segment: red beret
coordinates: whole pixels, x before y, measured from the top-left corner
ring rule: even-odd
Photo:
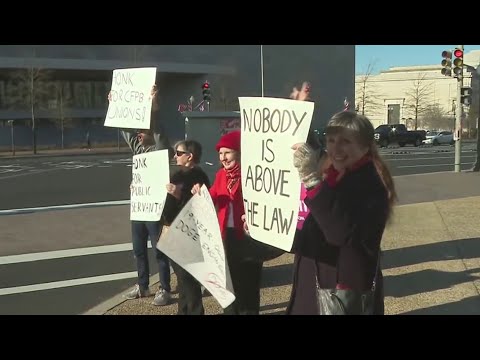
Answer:
[[[240,138],[241,132],[237,130],[228,133],[222,136],[216,146],[216,151],[218,152],[220,148],[225,147],[233,150],[240,151],[241,147],[241,142]]]

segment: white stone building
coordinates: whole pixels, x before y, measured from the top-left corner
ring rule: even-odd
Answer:
[[[457,89],[457,79],[441,75],[441,54],[439,54],[439,65],[423,65],[407,67],[394,67],[375,75],[357,75],[355,81],[355,102],[357,111],[369,117],[375,127],[382,124],[393,123],[404,123],[410,128],[415,128],[415,109],[417,109],[417,129],[428,127],[432,129],[450,129],[454,122],[454,113],[456,105]],[[471,81],[471,74],[464,69],[464,86],[472,86],[473,92],[471,108],[479,106],[479,86],[478,81]],[[428,123],[423,124],[422,115],[432,112],[428,108],[433,105],[441,109],[444,120],[437,123],[433,120]],[[480,50],[468,52],[464,56],[464,64],[476,67],[480,64]],[[468,114],[470,107],[464,107],[466,116],[464,121],[463,128],[472,127]],[[451,122],[447,119],[451,118]]]

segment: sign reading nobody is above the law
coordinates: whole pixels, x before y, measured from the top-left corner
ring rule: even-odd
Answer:
[[[294,144],[306,142],[314,110],[314,103],[310,102],[276,98],[246,97],[239,99],[241,115],[241,166],[242,187],[246,218],[251,236],[256,240],[287,251],[291,250],[297,223],[299,209],[298,202],[301,186],[297,169],[293,165],[293,152],[291,148]]]
[[[152,102],[151,92],[152,88],[155,83],[157,69],[153,67],[151,68],[139,68],[119,69],[113,70],[112,87],[110,93],[111,96],[104,126],[110,127],[140,129],[150,129],[150,125]]]

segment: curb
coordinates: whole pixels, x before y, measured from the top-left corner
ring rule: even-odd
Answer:
[[[124,291],[110,298],[90,309],[79,315],[105,315],[109,311],[117,307],[128,300],[123,297]],[[289,253],[285,253],[277,258],[264,263],[264,268],[271,267],[277,265],[276,260]],[[155,286],[159,283],[159,277],[158,273],[151,276],[150,279],[150,287]],[[175,274],[172,268],[170,268],[171,275]],[[133,288],[131,287],[125,291],[127,291]],[[130,315],[136,315],[134,312]],[[201,287],[205,290],[203,286]],[[293,265],[293,259],[292,262]]]
[[[124,302],[129,300],[123,297],[123,292],[122,292],[101,303],[79,315],[103,315],[112,309],[118,306]],[[157,284],[159,281],[159,275],[155,274],[150,277],[150,284],[153,285]],[[131,287],[125,291],[128,291],[134,287]]]

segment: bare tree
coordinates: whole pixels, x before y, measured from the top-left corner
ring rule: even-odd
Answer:
[[[438,104],[434,104],[428,106],[425,110],[421,119],[421,123],[422,127],[427,129],[434,130],[451,130],[453,122],[452,117],[447,114]]]
[[[60,123],[61,133],[61,148],[64,149],[64,131],[66,123],[66,115],[68,112],[69,107],[72,103],[72,99],[67,97],[64,87],[64,83],[60,81],[56,81],[54,84],[55,102],[55,107],[58,111],[58,122]]]
[[[213,93],[212,91],[212,100],[211,102],[214,106],[213,110],[222,111],[231,111],[238,110],[238,98],[230,97],[231,91],[235,85],[235,77],[226,75],[224,75],[215,80],[215,87],[216,91]]]
[[[365,112],[371,107],[375,106],[377,98],[375,92],[371,89],[372,85],[369,82],[375,67],[375,62],[369,62],[364,72],[364,75],[360,76],[358,81],[356,81],[357,85],[355,90],[356,94],[356,99],[355,99],[357,111],[361,114],[365,116]]]
[[[406,95],[406,100],[407,104],[406,107],[410,112],[414,118],[414,129],[417,130],[418,126],[418,121],[419,117],[425,113],[429,108],[431,103],[431,99],[432,93],[431,84],[425,80],[427,74],[423,73],[418,75],[418,79],[414,80],[411,88],[407,90]]]
[[[30,110],[32,123],[32,137],[33,153],[37,155],[37,132],[35,112],[38,109],[46,109],[46,100],[49,95],[45,82],[49,78],[51,74],[49,70],[38,68],[34,68],[33,66],[27,69],[18,70],[12,74],[13,81],[17,82],[20,96],[14,106]]]

